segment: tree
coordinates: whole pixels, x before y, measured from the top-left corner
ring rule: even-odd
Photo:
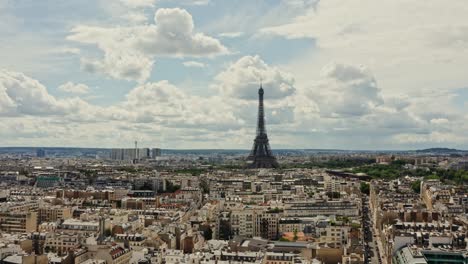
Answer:
[[[440,180],[440,177],[434,174],[432,175],[426,176],[425,179],[430,180]]]
[[[369,183],[363,182],[361,182],[360,187],[360,191],[364,194],[365,194],[369,195],[370,193],[370,187]]]
[[[297,229],[294,229],[294,235],[293,240],[296,241],[298,240],[298,233]]]
[[[202,178],[200,181],[200,187],[202,191],[204,194],[208,194],[209,192],[209,183],[207,179],[206,178]]]
[[[205,240],[209,240],[213,239],[213,232],[210,225],[208,224],[206,225],[201,225],[200,227],[200,231],[202,231],[202,234]]]
[[[419,180],[416,181],[411,184],[411,187],[415,193],[420,193],[420,191],[421,181]]]
[[[171,193],[173,193],[180,189],[182,187],[179,185],[174,185],[171,181],[167,181],[166,184],[166,192]]]
[[[277,207],[276,207],[272,209],[270,209],[266,212],[271,213],[279,213],[283,211],[283,210]]]

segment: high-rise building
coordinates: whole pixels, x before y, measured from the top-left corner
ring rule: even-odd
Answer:
[[[149,148],[140,148],[134,149],[136,148],[133,148],[129,149],[113,149],[111,150],[110,159],[114,160],[127,161],[143,160],[148,159],[151,157],[151,152]]]
[[[159,148],[153,148],[151,152],[151,155],[153,159],[155,159],[160,156],[161,156],[161,149]]]
[[[37,149],[36,154],[36,156],[42,158],[40,157],[45,157],[46,155],[46,153],[44,149]]]
[[[278,168],[279,165],[272,153],[269,142],[265,126],[264,108],[263,101],[264,90],[261,85],[258,94],[259,92],[259,97],[258,116],[256,136],[250,155],[248,156],[249,168]]]

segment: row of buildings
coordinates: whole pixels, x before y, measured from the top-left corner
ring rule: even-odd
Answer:
[[[457,263],[464,264],[468,262],[467,231],[468,195],[466,186],[457,186],[444,184],[438,180],[421,180],[420,193],[416,193],[411,186],[415,183],[420,183],[418,179],[407,177],[397,180],[388,182],[382,181],[372,181],[371,186],[370,198],[372,211],[372,217],[375,227],[379,246],[383,257],[387,263]]]

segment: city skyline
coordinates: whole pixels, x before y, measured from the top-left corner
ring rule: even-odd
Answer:
[[[170,0],[69,1],[65,2],[20,0],[0,2],[0,58],[0,146],[63,147],[129,147],[136,139],[141,145],[172,149],[249,149],[255,133],[258,83],[262,80],[268,104],[265,109],[272,149],[340,149],[371,150],[418,149],[436,147],[468,149],[467,124],[468,78],[464,72],[468,64],[467,24],[464,19],[468,6],[461,1],[446,3],[439,1],[375,1],[335,0],[325,1],[303,0],[248,1]]]

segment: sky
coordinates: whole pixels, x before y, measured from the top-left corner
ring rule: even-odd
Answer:
[[[230,0],[0,0],[0,146],[132,147],[136,139],[140,146],[181,149],[249,149],[253,143],[257,114],[257,91],[261,81],[265,90],[265,101],[267,130],[272,148],[384,150],[441,147],[468,149],[468,73],[468,5],[465,0]]]

